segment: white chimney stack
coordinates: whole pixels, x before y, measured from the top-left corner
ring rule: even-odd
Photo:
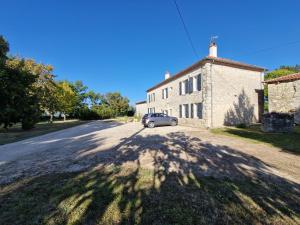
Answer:
[[[212,36],[210,41],[209,50],[209,57],[217,57],[217,48],[216,39],[219,37],[217,36]]]
[[[171,76],[171,74],[167,71],[166,70],[165,76],[165,80],[170,78]]]
[[[209,57],[217,57],[217,46],[216,41],[215,43],[214,41],[210,43],[209,48]]]

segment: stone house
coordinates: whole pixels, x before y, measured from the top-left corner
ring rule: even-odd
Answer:
[[[136,116],[140,116],[140,117],[147,113],[148,112],[147,103],[146,101],[139,101],[141,102],[136,102],[135,107],[136,105],[135,114]]]
[[[148,113],[161,112],[178,117],[180,124],[199,127],[208,127],[206,128],[219,127],[225,125],[234,125],[244,123],[250,123],[258,121],[263,111],[263,87],[262,83],[265,69],[263,68],[222,58],[217,57],[217,47],[216,43],[212,42],[209,47],[209,55],[196,63],[172,76],[171,74],[167,72],[163,81],[155,85],[147,90],[147,103]]]
[[[266,81],[265,82],[268,86],[268,94],[269,108],[269,112],[285,112],[294,113],[296,123],[300,125],[300,73],[293,74],[284,76]]]

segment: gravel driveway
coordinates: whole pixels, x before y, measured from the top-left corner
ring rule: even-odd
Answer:
[[[139,123],[126,123],[96,121],[90,123],[10,144],[0,146],[0,183],[7,183],[17,178],[35,176],[55,172],[78,171],[93,167],[97,167],[113,165],[143,167],[165,172],[174,171],[183,175],[190,173],[197,173],[204,176],[224,177],[241,179],[246,178],[266,177],[281,181],[285,180],[300,183],[300,157],[266,145],[249,143],[239,139],[211,134],[208,130],[180,126],[172,127],[160,127],[152,129],[146,129]]]

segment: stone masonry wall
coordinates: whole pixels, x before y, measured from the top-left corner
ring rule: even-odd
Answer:
[[[187,74],[148,93],[149,94],[155,93],[155,101],[151,102],[147,102],[147,108],[151,108],[155,107],[155,112],[162,112],[162,110],[171,110],[171,115],[178,117],[179,119],[179,124],[200,127],[222,127],[228,118],[230,122],[234,124],[241,123],[245,120],[251,120],[248,122],[255,122],[258,117],[258,96],[254,89],[261,89],[263,80],[261,72],[258,72],[218,65],[211,65],[210,63],[206,63],[205,65]],[[179,105],[181,104],[202,103],[203,103],[203,119],[180,118],[179,117]],[[202,74],[202,90],[189,94],[179,95],[179,82],[183,81],[198,74]],[[166,99],[162,99],[162,89],[169,88],[169,97]]]
[[[135,114],[138,116],[142,116],[147,113],[148,109],[147,111],[147,103],[143,103],[139,104],[136,104],[136,110]]]
[[[300,124],[300,80],[296,80],[298,81],[288,82],[284,82],[276,84],[269,84],[268,87],[269,108],[269,112],[295,112],[295,122],[299,124]]]
[[[193,118],[179,118],[179,104],[192,104],[199,103],[203,102],[203,94],[206,90],[205,89],[206,85],[204,83],[206,75],[204,68],[199,68],[189,73],[184,76],[179,78],[156,89],[147,93],[148,94],[155,93],[155,101],[149,103],[147,97],[147,108],[155,108],[155,112],[161,112],[164,110],[168,110],[170,115],[178,118],[179,124],[187,125],[189,126],[204,127],[205,125],[206,118],[201,119]],[[179,95],[179,83],[191,77],[197,76],[198,74],[202,74],[202,90],[194,92],[190,94],[188,93],[184,95]],[[168,88],[168,98],[164,99],[162,97],[162,89]],[[190,109],[189,112],[190,114]]]
[[[258,94],[256,93],[256,89],[263,89],[262,80],[263,82],[263,73],[259,72],[218,65],[212,65],[210,69],[213,75],[212,78],[212,106],[213,104],[212,113],[212,121],[213,127],[219,127],[225,125],[236,125],[242,123],[249,124],[253,122],[257,122],[259,110],[258,107]]]

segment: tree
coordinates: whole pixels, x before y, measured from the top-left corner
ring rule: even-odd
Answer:
[[[114,112],[114,116],[122,116],[127,114],[129,107],[129,102],[128,98],[124,97],[118,92],[114,92],[112,93],[108,93],[105,95],[104,102],[109,105],[109,106],[112,110]]]
[[[12,68],[5,66],[0,70],[0,106],[1,104],[0,113],[0,125],[4,124],[5,129],[6,128],[14,123],[21,122],[23,129],[28,129],[32,128],[37,121],[40,114],[37,95],[35,91],[34,84],[37,80],[37,76],[33,74],[28,71],[22,69],[24,65],[24,61],[21,61],[19,66]]]
[[[53,69],[52,65],[46,65],[41,63],[37,63],[31,59],[22,59],[15,57],[7,60],[6,64],[10,68],[14,69],[18,68],[23,71],[27,71],[37,76],[37,80],[34,84],[35,91],[38,97],[39,106],[41,111],[45,112],[50,114],[50,123],[53,119],[53,114],[58,111],[58,104],[57,95],[58,89],[54,80]]]
[[[9,51],[9,45],[7,41],[6,41],[2,35],[0,35],[0,67],[2,64],[2,66],[4,65],[7,58],[7,54]]]
[[[58,99],[58,103],[59,107],[58,107],[60,112],[63,113],[64,119],[65,120],[66,120],[66,116],[73,112],[75,107],[76,107],[77,102],[77,98],[76,94],[73,89],[71,84],[67,81],[61,81],[57,83],[58,89],[58,93],[57,97]]]
[[[101,101],[102,103],[103,97],[102,95],[91,90],[92,91],[87,92],[87,99],[88,99],[91,106],[96,105],[100,105]]]

